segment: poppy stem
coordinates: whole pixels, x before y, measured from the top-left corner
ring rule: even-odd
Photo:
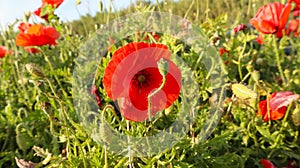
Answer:
[[[132,165],[133,161],[132,163],[132,158],[131,143],[130,137],[131,136],[127,135],[128,147],[128,152],[129,164],[129,168],[130,168],[134,167]],[[130,123],[127,119],[126,122],[127,126],[127,130],[129,133],[130,129]]]
[[[160,91],[162,90],[162,89],[165,85],[166,81],[166,77],[168,73],[169,68],[169,64],[167,59],[162,58],[157,62],[158,68],[158,69],[163,78],[162,81],[162,83],[158,89],[157,89],[153,92],[148,95],[148,113],[149,121],[153,121],[151,119],[151,97],[152,97]]]
[[[286,82],[285,78],[281,64],[279,52],[277,42],[277,40],[275,36],[273,36],[273,40],[275,52],[276,59],[277,65],[281,78],[285,85],[286,83],[287,85],[287,80]]]
[[[151,114],[151,97],[152,97],[160,91],[161,91],[164,86],[165,86],[166,82],[166,75],[161,75],[163,76],[162,83],[159,88],[158,88],[153,92],[148,95],[148,113],[149,121],[152,121]]]

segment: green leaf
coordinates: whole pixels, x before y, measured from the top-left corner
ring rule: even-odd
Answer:
[[[240,84],[233,84],[232,87],[233,94],[237,97],[241,99],[255,99],[257,98],[257,94],[255,92],[244,85]]]

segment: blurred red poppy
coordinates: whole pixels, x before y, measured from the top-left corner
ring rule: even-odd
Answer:
[[[296,161],[294,160],[289,160],[288,163],[288,165],[282,168],[299,168]]]
[[[103,104],[102,103],[98,88],[97,87],[96,85],[93,85],[91,89],[91,94],[96,96],[96,100],[98,105],[98,107],[102,107]]]
[[[22,32],[23,32],[27,31],[32,24],[21,22],[19,26],[18,25],[18,29]]]
[[[290,21],[288,26],[285,30],[285,34],[289,36],[291,33],[294,33],[294,36],[297,37],[298,37],[298,30],[299,24],[299,20],[295,19],[294,19]]]
[[[230,51],[225,49],[226,48],[222,47],[219,49],[219,53],[221,57],[224,56],[222,55],[226,53],[228,58],[229,55],[230,57]],[[229,62],[227,59],[225,62],[225,64],[226,66]]]
[[[266,101],[268,100],[264,100],[259,103],[259,110],[258,115],[260,115],[262,116],[264,121],[273,120],[278,120],[284,117],[285,113],[286,113],[287,107],[291,102],[296,100],[300,97],[299,96],[298,94],[295,94],[289,91],[283,91],[281,92],[276,92],[272,93],[269,99],[269,103]],[[269,110],[270,110],[268,114],[268,106],[269,104]]]
[[[282,37],[282,30],[284,29],[289,17],[289,15],[291,11],[292,5],[289,3],[285,4],[285,5],[278,2],[274,2],[268,4],[261,7],[254,18],[250,19],[250,23],[259,31],[265,34],[276,34],[277,37]]]
[[[46,19],[44,20],[48,21],[48,16],[50,15],[46,14],[42,14],[42,8],[48,5],[52,5],[50,6],[55,9],[59,7],[63,2],[65,0],[42,0],[42,6],[38,8],[38,9],[34,11],[34,14],[42,18],[42,19]],[[54,11],[51,11],[52,15]]]
[[[293,16],[297,17],[300,16],[300,4],[297,4],[293,10]]]
[[[0,58],[4,58],[5,56],[10,55],[14,52],[13,51],[8,49],[8,48],[4,46],[0,46]]]
[[[16,40],[16,45],[19,46],[25,46],[23,47],[30,46],[35,46],[52,45],[56,45],[56,41],[59,37],[59,33],[56,30],[56,29],[50,26],[42,26],[42,24],[38,24],[36,25],[30,25],[28,29],[26,31],[22,31],[17,35]]]
[[[300,5],[300,0],[288,0],[288,4],[289,3],[295,2],[297,6],[299,3]]]
[[[243,31],[248,28],[247,25],[243,24],[241,24],[239,25],[234,28],[234,32],[235,34],[240,31]]]
[[[276,166],[274,166],[272,162],[266,159],[261,159],[260,163],[265,167],[263,168],[276,168]]]
[[[263,45],[263,43],[264,45],[263,38],[262,34],[259,34],[256,39],[255,41],[259,44]]]
[[[122,114],[126,119],[134,121],[145,121],[148,117],[148,95],[161,85],[162,80],[162,76],[159,71],[157,63],[161,58],[165,58],[168,62],[169,66],[168,74],[166,76],[166,83],[160,92],[153,96],[151,100],[151,111],[153,116],[159,111],[169,107],[178,98],[181,85],[181,74],[178,68],[170,59],[171,53],[165,45],[159,44],[151,44],[143,42],[132,42],[120,48],[113,54],[112,59],[105,70],[103,82],[104,88],[110,98],[114,100],[118,100],[119,107]]]

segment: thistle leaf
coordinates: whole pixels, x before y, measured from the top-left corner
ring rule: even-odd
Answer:
[[[237,97],[241,99],[255,99],[257,98],[257,94],[252,90],[247,87],[247,86],[240,84],[233,84],[232,87],[233,94]]]

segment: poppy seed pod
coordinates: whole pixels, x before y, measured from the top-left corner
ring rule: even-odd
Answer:
[[[168,73],[169,65],[168,61],[166,59],[162,58],[157,62],[159,71],[161,75],[165,77]]]
[[[32,63],[29,63],[25,65],[25,67],[30,74],[30,75],[41,78],[44,78],[45,76],[42,70],[37,65]]]

